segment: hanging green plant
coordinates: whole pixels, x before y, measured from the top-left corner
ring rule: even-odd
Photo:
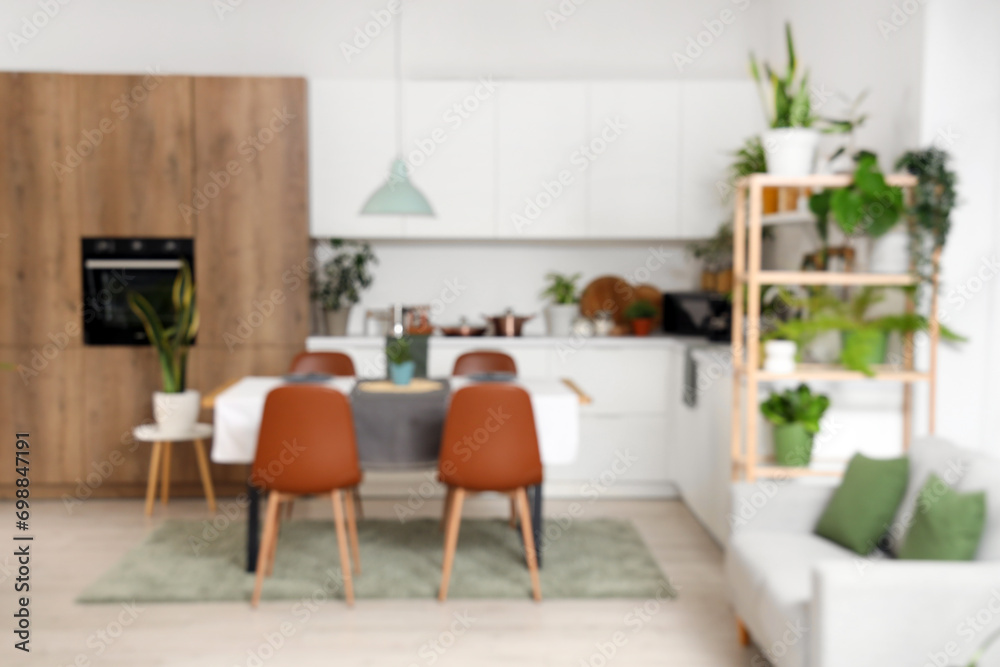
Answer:
[[[956,188],[957,176],[949,167],[950,156],[946,151],[933,147],[925,149],[905,152],[896,162],[896,168],[905,170],[909,173],[916,175],[918,180],[913,202],[908,211],[914,222],[909,228],[911,260],[917,275],[922,281],[929,281],[934,272],[933,253],[945,246],[952,225],[951,214],[958,202]]]

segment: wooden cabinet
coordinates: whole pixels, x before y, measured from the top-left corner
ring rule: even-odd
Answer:
[[[583,154],[587,137],[587,83],[547,82],[505,82],[498,90],[497,106],[499,118],[497,146],[497,235],[502,238],[528,239],[533,238],[577,238],[586,236],[586,159]]]
[[[491,238],[496,232],[496,206],[495,113],[497,84],[484,80],[478,81],[408,83],[405,87],[404,157],[409,167],[413,183],[428,197],[435,212],[434,217],[408,216],[404,219],[404,235],[409,238]]]
[[[361,238],[402,237],[404,230],[401,216],[366,216],[359,213],[367,200],[388,178],[390,167],[397,154],[395,89],[392,82],[311,80],[309,86],[310,199],[311,203],[310,235],[321,238]],[[421,181],[418,176],[413,182],[419,186]]]
[[[195,151],[194,188],[205,196],[205,204],[196,215],[196,275],[202,321],[197,345],[232,350],[303,341],[308,334],[309,298],[308,272],[313,262],[308,236],[307,151],[308,125],[304,79],[198,77],[194,81]]]
[[[680,84],[669,82],[600,82],[592,84],[589,120],[588,151],[584,154],[589,170],[589,236],[601,238],[676,238],[679,234],[679,177],[681,168],[679,120],[680,110]]]
[[[0,73],[0,156],[0,282],[0,346],[14,346],[39,350],[65,336],[67,346],[80,347],[83,334],[78,330],[81,295],[77,170],[82,168],[73,155],[82,139],[77,129],[75,114],[76,86],[72,78],[54,74]]]
[[[719,225],[731,217],[730,200],[723,198],[727,188],[727,167],[734,160],[733,153],[741,147],[747,138],[764,130],[765,126],[756,89],[751,82],[720,81],[716,82],[684,82],[681,86],[680,153],[682,166],[679,183],[681,193],[679,238],[703,238],[713,235]]]

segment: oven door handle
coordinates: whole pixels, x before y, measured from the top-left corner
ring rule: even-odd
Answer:
[[[178,259],[164,259],[160,260],[148,259],[88,259],[84,261],[84,269],[137,269],[144,270],[167,269],[181,269],[181,261]]]

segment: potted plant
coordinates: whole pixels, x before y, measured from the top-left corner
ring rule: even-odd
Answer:
[[[551,299],[551,303],[546,309],[547,326],[550,336],[559,337],[567,337],[571,335],[574,321],[579,314],[578,296],[576,284],[582,274],[567,275],[551,272],[546,277],[549,283],[545,290],[541,293],[541,297],[547,297]]]
[[[359,301],[361,292],[369,287],[373,281],[369,265],[378,262],[369,244],[365,242],[345,241],[341,239],[330,239],[327,243],[327,248],[320,253],[330,257],[315,274],[312,296],[319,302],[323,311],[328,335],[337,336],[346,335],[351,307]]]
[[[763,144],[766,152],[768,173],[784,175],[806,175],[813,172],[819,137],[819,132],[812,127],[816,119],[812,111],[807,71],[798,79],[798,67],[790,24],[786,23],[785,34],[788,59],[788,69],[784,76],[779,76],[766,62],[761,70],[753,53],[750,54],[750,73],[757,85],[767,122],[770,128],[763,136]]]
[[[728,203],[738,181],[743,178],[756,173],[767,173],[766,155],[760,134],[747,138],[740,148],[732,153],[734,159],[729,168],[729,178],[723,190],[723,203]],[[767,214],[777,213],[779,209],[779,188],[767,187],[763,189],[762,213]]]
[[[912,216],[913,222],[909,229],[909,246],[911,266],[921,282],[929,282],[935,270],[935,257],[945,245],[951,226],[951,213],[958,201],[956,189],[957,176],[949,167],[950,154],[940,149],[932,147],[927,149],[907,152],[899,158],[895,166],[917,176],[918,181],[913,202],[908,212]]]
[[[183,259],[172,289],[172,324],[166,327],[163,322],[163,314],[158,312],[146,297],[136,291],[130,291],[127,296],[129,306],[141,321],[151,344],[156,350],[161,370],[162,390],[153,393],[153,406],[154,418],[161,433],[165,436],[175,436],[190,432],[197,420],[200,409],[200,392],[186,388],[186,366],[189,349],[195,338],[199,324],[195,289],[191,267]]]
[[[820,431],[820,421],[829,406],[828,396],[812,393],[808,385],[800,384],[795,390],[790,389],[780,393],[772,393],[766,401],[761,404],[761,411],[766,420],[774,424],[774,452],[776,464],[784,466],[807,466],[811,459],[814,435]]]
[[[410,342],[405,338],[398,338],[390,341],[386,347],[386,354],[389,361],[389,373],[391,381],[397,385],[408,385],[412,380],[415,368],[415,364],[410,347]]]
[[[629,304],[625,312],[626,317],[631,323],[633,333],[638,336],[648,336],[652,329],[654,320],[658,312],[656,306],[650,301],[643,299],[639,299]]]
[[[701,281],[701,288],[708,291],[723,292],[729,292],[732,288],[733,231],[731,223],[727,222],[720,225],[716,233],[711,237],[705,240],[690,242],[686,247],[687,252],[695,259],[703,262],[703,269]]]

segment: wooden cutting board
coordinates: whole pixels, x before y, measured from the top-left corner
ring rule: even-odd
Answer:
[[[609,275],[596,278],[585,287],[580,298],[580,311],[586,318],[593,318],[598,311],[610,311],[616,324],[623,324],[627,321],[625,315],[625,310],[634,298],[634,290],[622,277]]]

